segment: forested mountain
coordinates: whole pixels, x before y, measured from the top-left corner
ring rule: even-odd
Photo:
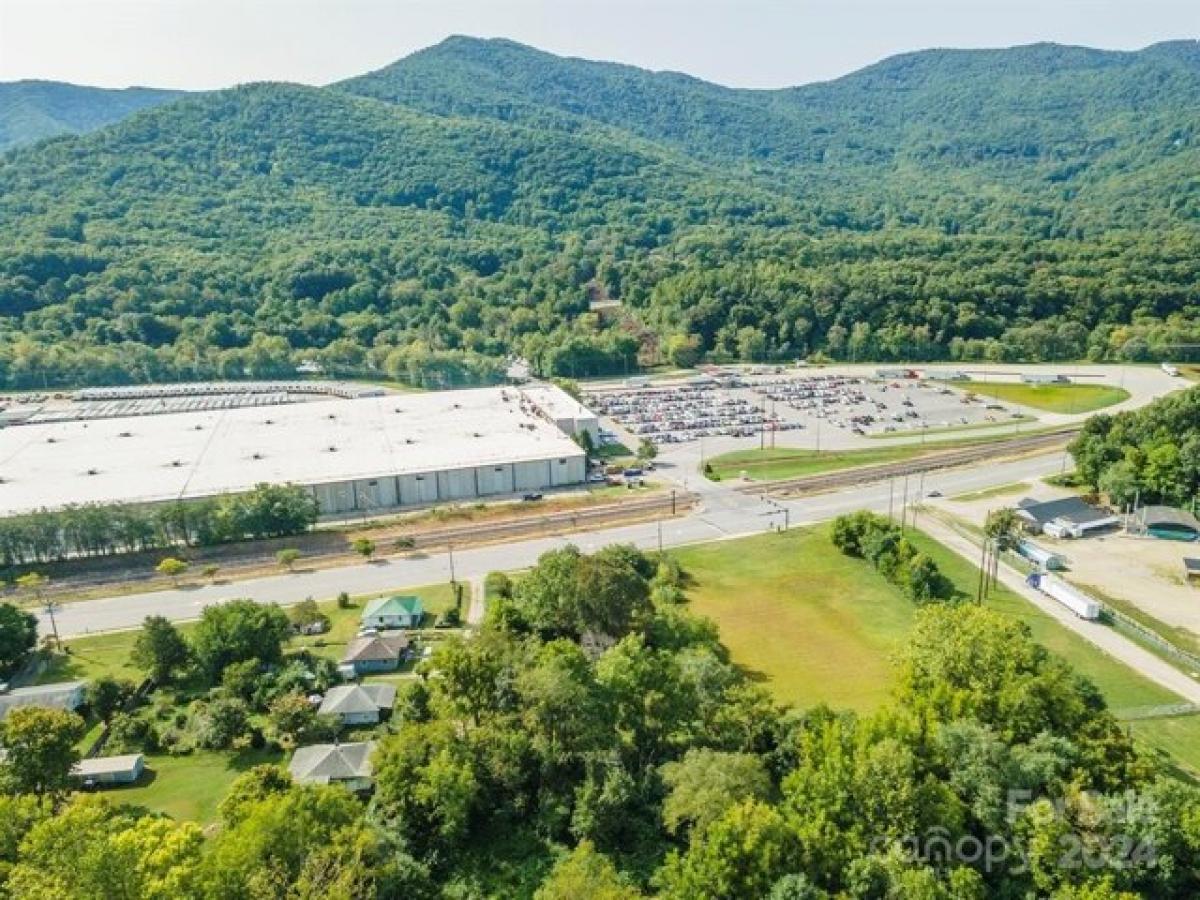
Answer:
[[[0,163],[0,385],[31,386],[101,381],[286,374],[309,359],[338,374],[371,373],[436,384],[493,378],[505,354],[524,353],[543,374],[582,375],[627,371],[641,364],[713,358],[785,359],[818,353],[859,358],[990,359],[1157,358],[1200,340],[1200,53],[1195,42],[1160,44],[1132,54],[1043,45],[993,51],[930,51],[897,57],[833,82],[779,91],[733,90],[679,75],[557,57],[510,42],[454,38],[374,73],[323,89],[267,83],[185,98],[92,134],[10,151]],[[597,299],[620,300],[617,314],[589,311]]]
[[[0,152],[54,136],[89,132],[121,120],[138,111],[160,105],[181,96],[183,92],[136,87],[119,90],[97,88],[50,81],[27,80],[0,84]]]

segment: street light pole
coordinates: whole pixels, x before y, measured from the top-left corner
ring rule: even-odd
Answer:
[[[453,587],[457,583],[456,578],[453,543],[448,543],[450,575],[451,584]]]

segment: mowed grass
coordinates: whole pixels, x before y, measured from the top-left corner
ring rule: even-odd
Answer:
[[[902,644],[913,623],[916,607],[863,561],[844,556],[830,543],[828,526],[684,548],[676,554],[692,581],[687,593],[693,610],[714,620],[734,662],[769,686],[781,701],[803,707],[821,702],[862,711],[875,709],[888,697],[893,678],[892,654]],[[1025,621],[1037,641],[1059,655],[1098,686],[1114,710],[1179,702],[1179,698],[1103,653],[1012,592],[1000,588],[994,591],[987,605]],[[923,551],[930,554],[964,597],[974,598],[978,568],[922,533],[910,531],[910,538]]]
[[[726,453],[708,460],[712,473],[722,479],[745,477],[753,481],[765,481],[819,474],[853,467],[902,461],[937,449],[918,445],[904,445],[833,452],[818,452],[794,448],[754,449]]]
[[[881,705],[891,688],[893,673],[890,657],[911,627],[915,608],[863,561],[845,557],[830,544],[827,529],[803,529],[686,548],[676,554],[691,582],[687,592],[692,611],[715,620],[732,659],[753,678],[764,681],[781,701],[804,708],[821,702],[866,712]]]
[[[1114,405],[1128,399],[1131,395],[1123,388],[1091,384],[1053,384],[1039,385],[1020,382],[1004,382],[986,383],[973,381],[955,383],[962,390],[1002,401],[1006,401],[1049,412],[1075,414],[1090,412]]]
[[[137,784],[106,789],[103,793],[116,803],[143,807],[153,812],[165,814],[179,821],[191,821],[206,825],[216,821],[218,804],[227,794],[231,784],[239,775],[260,764],[279,764],[285,760],[285,754],[247,750],[239,753],[197,752],[184,756],[148,755],[145,760],[146,770]]]
[[[1135,735],[1153,746],[1166,752],[1184,769],[1194,777],[1200,779],[1200,715],[1187,715],[1168,718],[1138,720],[1130,723],[1130,727]]]

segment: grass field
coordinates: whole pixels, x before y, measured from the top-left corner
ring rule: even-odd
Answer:
[[[1030,487],[1029,482],[1019,482],[997,486],[982,490],[960,494],[949,498],[954,502],[972,502],[995,497],[1004,496],[1027,492]]]
[[[1200,714],[1167,718],[1149,719],[1132,722],[1130,726],[1134,734],[1153,746],[1166,752],[1183,768],[1195,777],[1200,778]]]
[[[723,480],[745,476],[752,481],[765,481],[819,474],[853,467],[901,461],[934,451],[937,447],[914,444],[821,453],[796,448],[752,449],[727,453],[708,460],[706,465],[711,466],[712,474]]]
[[[1129,392],[1121,388],[1094,384],[1059,384],[1035,385],[1018,382],[956,382],[960,390],[1049,412],[1075,414],[1095,411],[1122,402],[1130,397]]]
[[[891,687],[892,673],[889,657],[911,627],[914,609],[865,562],[845,557],[832,546],[824,529],[791,531],[679,550],[677,557],[694,584],[687,590],[692,610],[718,622],[722,639],[735,661],[753,677],[767,683],[780,700],[802,707],[825,701],[834,706],[868,710],[881,704]]]
[[[193,821],[207,826],[217,818],[217,806],[236,777],[256,765],[284,762],[285,754],[246,750],[237,754],[198,752],[183,756],[146,756],[146,771],[137,784],[105,790],[105,795],[117,803],[134,805],[181,820]]]
[[[843,556],[829,543],[827,526],[686,548],[676,555],[694,582],[688,593],[693,610],[716,621],[734,661],[770,686],[781,700],[803,706],[819,702],[862,710],[874,709],[886,698],[891,685],[890,653],[904,640],[916,612],[913,605],[864,562]],[[1114,710],[1178,702],[1178,697],[1105,655],[1012,592],[1000,588],[988,604],[1027,623],[1035,639],[1064,658],[1099,687]],[[933,558],[962,593],[973,595],[978,570],[970,563],[921,533],[910,538]]]

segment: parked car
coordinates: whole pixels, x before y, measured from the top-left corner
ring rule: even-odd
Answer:
[[[531,492],[523,495],[522,500],[525,502],[532,502],[541,501],[543,498],[543,494],[539,492]]]

